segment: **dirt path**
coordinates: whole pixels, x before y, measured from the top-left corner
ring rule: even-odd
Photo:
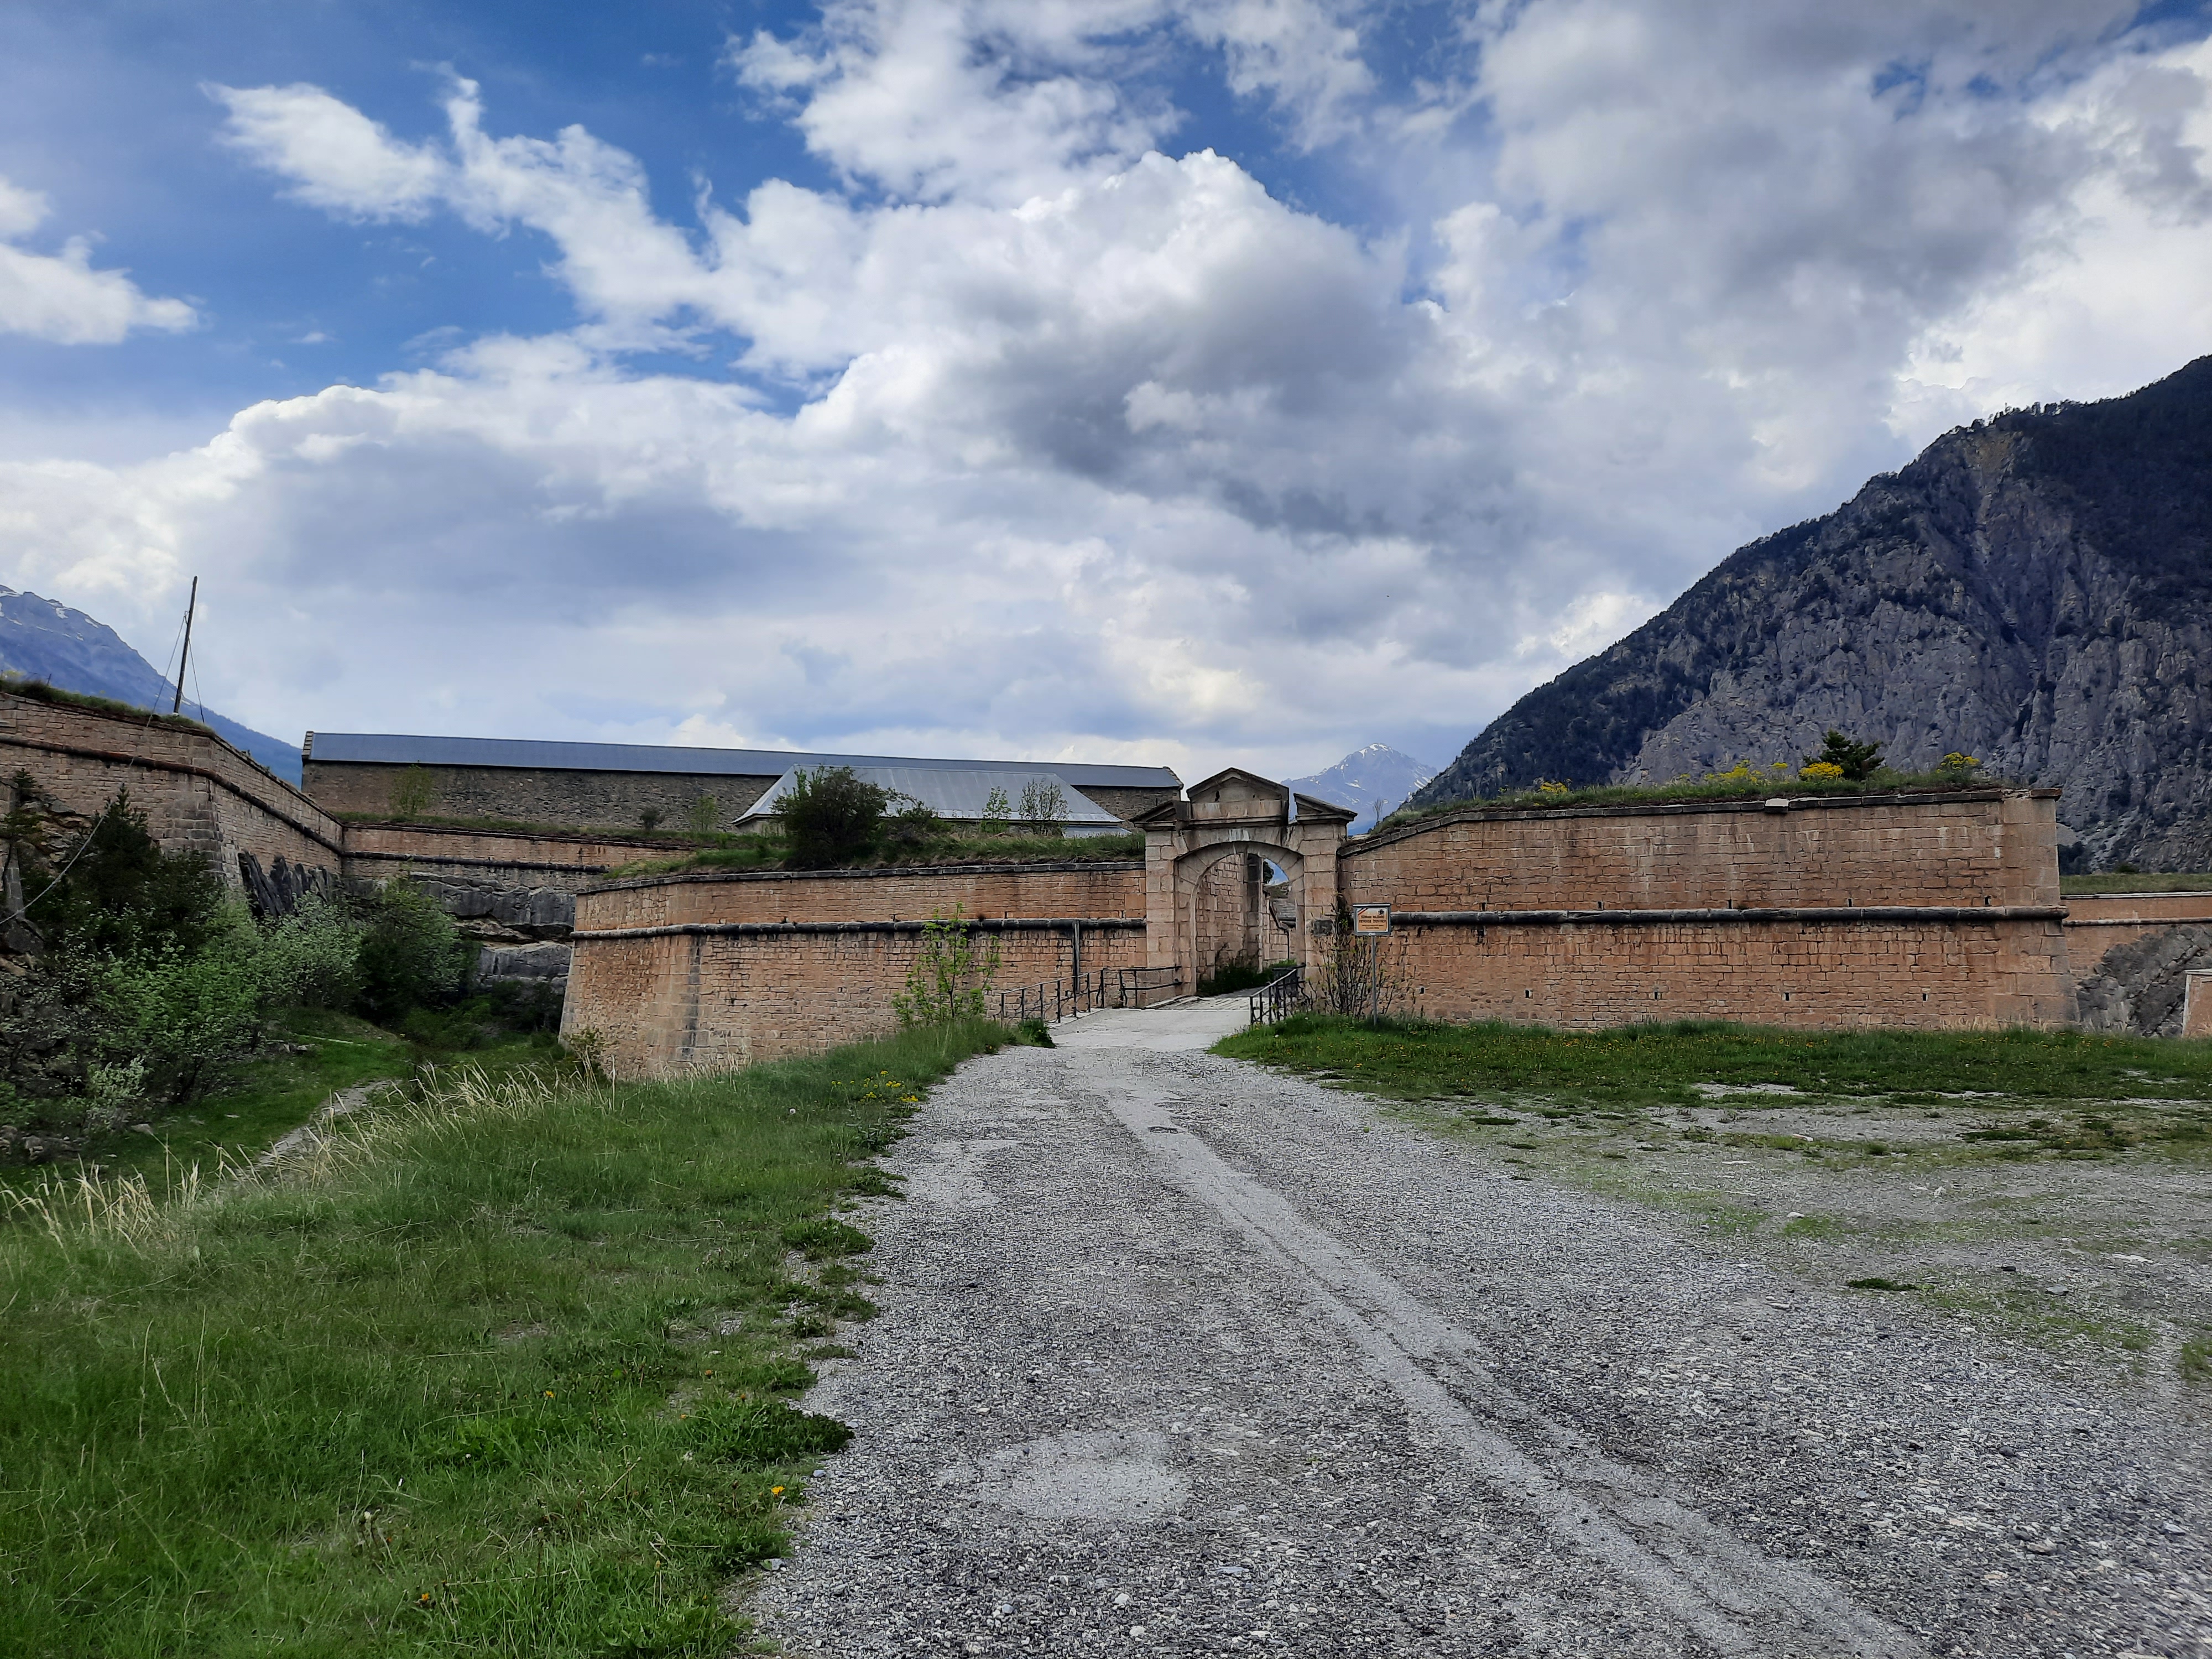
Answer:
[[[883,1317],[858,1329],[811,1402],[861,1431],[815,1482],[801,1549],[755,1601],[768,1629],[797,1654],[1222,1652],[1331,1654],[2212,1655],[2212,1566],[2203,1435],[2151,1404],[2091,1392],[1951,1320],[1806,1291],[1789,1278],[1683,1241],[1656,1218],[1537,1182],[1514,1182],[1350,1097],[1202,1053],[1243,1009],[1235,1000],[1060,1026],[1057,1050],[1014,1049],[967,1066],[933,1097],[890,1161],[909,1195],[872,1216]]]

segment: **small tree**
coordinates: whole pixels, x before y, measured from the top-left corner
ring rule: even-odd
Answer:
[[[848,766],[796,771],[778,806],[793,867],[817,869],[856,861],[876,848],[890,795],[884,789],[862,781]]]
[[[690,805],[686,816],[687,827],[694,836],[706,836],[715,834],[720,827],[721,816],[720,805],[716,796],[702,793]]]
[[[143,1067],[140,1073],[176,1105],[185,1104],[216,1084],[228,1069],[251,1052],[258,1040],[264,975],[250,921],[239,915],[228,935],[189,953],[169,943],[105,965],[99,974],[101,1014],[97,1047],[114,1063]]]
[[[167,853],[153,839],[145,815],[135,808],[125,788],[92,823],[74,854],[59,859],[66,872],[58,884],[45,871],[27,866],[23,877],[31,921],[49,944],[58,948],[112,956],[169,945],[190,953],[222,929],[225,892],[220,878],[204,853]]]
[[[1825,733],[1822,751],[1818,755],[1802,757],[1803,769],[1832,765],[1842,777],[1850,781],[1865,781],[1880,768],[1883,744],[1855,742],[1832,728]]]
[[[394,817],[403,821],[413,819],[428,810],[434,795],[434,781],[428,769],[417,763],[409,765],[393,780],[391,793],[391,810]]]
[[[1066,814],[1066,794],[1057,780],[1036,777],[1024,785],[1020,803],[1020,816],[1024,832],[1036,836],[1057,836],[1062,833],[1061,821]]]
[[[935,910],[923,929],[921,946],[908,972],[904,992],[894,995],[894,1008],[902,1026],[932,1025],[985,1016],[988,988],[1000,969],[1000,949],[995,938],[981,954],[971,943],[963,907],[957,907],[951,918]]]
[[[907,804],[882,821],[881,844],[887,852],[901,856],[922,855],[945,836],[945,824],[936,811],[924,802],[902,794],[893,798]]]
[[[1005,834],[1012,825],[1012,808],[1004,787],[994,786],[988,794],[978,828],[981,835],[994,836]]]
[[[374,1017],[388,1019],[412,1008],[449,1001],[464,987],[476,947],[460,935],[454,922],[428,893],[407,881],[395,879],[364,904],[366,927],[357,957],[362,1003]]]
[[[641,827],[646,834],[651,834],[657,830],[664,816],[659,807],[648,807],[641,811],[640,817]]]

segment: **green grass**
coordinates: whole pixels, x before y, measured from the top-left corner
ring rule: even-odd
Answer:
[[[2145,1098],[2193,1103],[2212,1101],[2212,1043],[2015,1029],[1985,1032],[1803,1032],[1695,1020],[1583,1031],[1493,1023],[1461,1026],[1389,1021],[1378,1027],[1336,1017],[1302,1014],[1224,1039],[1214,1052],[1302,1073],[1328,1074],[1361,1091],[1403,1100],[1536,1096],[1583,1107],[1700,1104],[1694,1084],[1779,1085],[1818,1096],[1881,1095],[1901,1103],[1984,1091],[2011,1097],[2007,1102]],[[1725,1096],[1726,1104],[1750,1108],[1786,1102],[1788,1097]],[[2118,1150],[2109,1139],[2093,1130],[2078,1151]]]
[[[1792,768],[1769,765],[1744,773],[1711,774],[1650,785],[1595,785],[1511,792],[1492,797],[1470,798],[1394,811],[1370,834],[1386,832],[1449,814],[1477,810],[1521,810],[1615,805],[1656,805],[1766,798],[1779,795],[1802,797],[1927,793],[2005,786],[2005,781],[1992,777],[1964,777],[1942,770],[1906,774],[1882,768],[1867,781],[1800,777]]]
[[[783,1548],[783,1518],[814,1461],[847,1431],[785,1403],[809,1378],[794,1344],[866,1313],[863,1237],[830,1216],[842,1195],[887,1187],[858,1162],[888,1142],[924,1087],[1004,1034],[977,1023],[708,1079],[601,1089],[470,1084],[359,1123],[324,1155],[275,1177],[142,1198],[134,1186],[65,1190],[0,1226],[0,1301],[9,1324],[0,1370],[0,1651],[50,1656],[485,1654],[549,1658],[725,1653],[738,1636],[716,1597],[726,1576]]]
[[[462,1054],[408,1039],[346,1013],[295,1007],[278,1011],[269,1019],[271,1043],[308,1049],[305,1054],[271,1052],[241,1066],[229,1085],[177,1111],[150,1116],[151,1133],[130,1129],[94,1139],[81,1160],[113,1176],[144,1175],[158,1181],[165,1170],[181,1171],[197,1164],[207,1171],[254,1158],[307,1119],[333,1093],[364,1084],[411,1079],[427,1066],[450,1066],[463,1060],[495,1079],[516,1069],[545,1066],[557,1058],[557,1048],[549,1036],[510,1036]],[[43,1169],[17,1165],[0,1168],[0,1186],[22,1189],[46,1178]]]
[[[2061,877],[2062,893],[2066,896],[2212,891],[2212,873],[2107,873]]]
[[[994,836],[963,835],[938,838],[921,845],[886,848],[850,867],[861,868],[968,863],[1118,862],[1144,858],[1144,835],[1139,830],[1113,835],[1088,836]],[[783,842],[772,837],[757,837],[744,845],[707,849],[676,857],[639,860],[610,872],[612,878],[717,869],[780,869],[785,867]]]

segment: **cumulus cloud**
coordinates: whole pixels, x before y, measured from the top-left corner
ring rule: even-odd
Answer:
[[[160,592],[184,559],[217,571],[234,621],[285,620],[240,694],[248,713],[313,695],[346,723],[936,750],[1253,760],[1298,771],[1376,735],[1443,753],[1519,690],[1634,624],[1741,539],[1826,507],[1939,428],[1997,402],[2124,389],[2207,348],[2207,47],[2128,34],[2128,6],[1725,0],[1692,9],[1637,0],[1553,0],[1449,20],[1410,75],[1381,48],[1399,13],[1320,0],[830,0],[811,30],[733,41],[726,68],[766,118],[790,121],[842,185],[766,181],[735,199],[656,204],[639,161],[583,129],[507,135],[471,82],[449,83],[439,134],[410,140],[314,86],[219,89],[226,142],[297,201],[341,219],[406,222],[447,212],[487,233],[535,238],[576,306],[575,326],[550,337],[465,340],[433,368],[244,411],[204,448],[115,472],[56,461],[3,477],[20,567],[77,598]],[[1195,61],[1280,121],[1286,149],[1373,183],[1387,222],[1354,228],[1272,192],[1238,158],[1175,144],[1188,122],[1165,88]],[[643,367],[638,348],[691,351],[698,374]]]
[[[122,270],[94,269],[90,243],[82,237],[70,238],[56,254],[42,254],[15,246],[50,216],[47,198],[0,178],[0,331],[65,344],[114,343],[135,329],[183,330],[198,321],[194,308],[182,301],[146,296]]]

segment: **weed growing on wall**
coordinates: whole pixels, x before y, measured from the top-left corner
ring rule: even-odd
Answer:
[[[924,928],[920,949],[908,972],[904,990],[894,995],[894,1007],[902,1027],[931,1026],[984,1018],[988,988],[994,981],[1000,967],[1000,946],[994,937],[980,953],[973,942],[963,909],[957,906],[951,918],[936,910]]]
[[[418,763],[408,766],[393,779],[390,798],[392,815],[398,819],[407,822],[428,811],[435,795],[435,779],[428,769]]]
[[[1064,790],[1056,781],[1038,778],[1024,784],[1019,811],[1024,832],[1034,836],[1057,836],[1062,834],[1062,822],[1067,811]]]

